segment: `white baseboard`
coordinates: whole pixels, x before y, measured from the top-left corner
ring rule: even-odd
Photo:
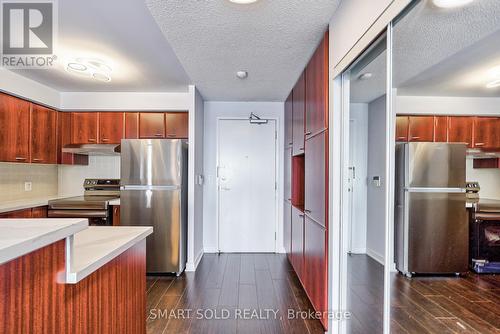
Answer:
[[[365,248],[353,248],[351,251],[352,254],[365,254],[367,253],[367,249]]]
[[[277,250],[277,253],[284,254],[286,253],[286,250],[283,246]]]
[[[213,246],[214,247],[207,246],[209,247],[204,247],[204,253],[218,253],[218,251],[217,247]]]
[[[366,254],[376,261],[383,265],[384,267],[385,263],[383,255],[380,254],[370,249],[366,249]]]
[[[199,264],[202,258],[204,253],[203,248],[197,255],[194,263],[189,262],[186,264],[186,268],[185,271],[188,272],[195,272],[197,267]]]

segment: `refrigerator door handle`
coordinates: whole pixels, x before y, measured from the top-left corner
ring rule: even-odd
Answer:
[[[181,186],[169,186],[149,185],[126,185],[119,188],[122,190],[177,190],[181,189]]]
[[[403,189],[407,192],[420,193],[466,193],[466,189],[464,188],[442,188],[422,187],[406,187]]]

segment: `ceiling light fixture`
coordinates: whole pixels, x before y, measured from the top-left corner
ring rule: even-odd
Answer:
[[[497,79],[491,82],[486,85],[487,88],[495,88],[500,87],[500,79]]]
[[[248,76],[248,72],[246,71],[238,71],[236,74],[236,76],[240,79],[246,79]]]
[[[110,82],[111,78],[110,74],[112,71],[111,67],[110,67],[102,61],[98,59],[92,58],[84,58],[80,57],[73,60],[67,63],[66,67],[66,71],[72,73],[87,77],[93,79],[97,81],[106,82]]]
[[[434,5],[440,8],[452,8],[461,7],[469,4],[473,2],[475,0],[433,0]]]
[[[496,66],[492,68],[491,68],[489,72],[489,75],[491,79],[494,79],[485,86],[488,88],[495,88],[500,87],[500,66]]]
[[[257,2],[259,0],[228,0],[231,2],[238,4],[249,4]]]

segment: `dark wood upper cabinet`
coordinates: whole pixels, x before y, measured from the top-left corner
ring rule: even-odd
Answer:
[[[166,138],[183,139],[187,139],[189,130],[189,112],[169,112],[165,114],[165,118]]]
[[[11,162],[29,162],[30,156],[30,103],[24,100],[5,94],[0,93],[0,161]]]
[[[31,122],[31,163],[57,164],[57,112],[58,111],[34,104],[32,105]]]
[[[98,119],[99,115],[98,112],[72,112],[72,144],[94,144],[98,143]]]
[[[139,113],[137,112],[126,112],[124,116],[125,120],[125,123],[124,138],[129,139],[135,139],[139,138]]]
[[[396,119],[396,141],[401,142],[408,142],[408,138],[409,116],[397,116]]]
[[[434,119],[434,142],[448,142],[448,116],[435,116]]]
[[[299,78],[293,90],[293,109],[292,118],[293,128],[292,132],[293,140],[293,155],[299,155],[304,153],[305,131],[305,103],[306,89],[305,72],[303,72]]]
[[[284,109],[284,117],[285,135],[284,144],[285,142],[285,147],[291,147],[293,144],[293,139],[292,135],[293,131],[293,90],[288,96],[285,102]]]
[[[326,201],[327,197],[326,193],[327,189],[327,149],[328,131],[325,131],[306,140],[305,149],[306,152],[305,157],[305,214],[319,224],[326,227]]]
[[[106,144],[119,144],[123,137],[124,117],[124,113],[118,112],[100,112],[99,115],[99,143]]]
[[[500,147],[500,119],[495,117],[475,117],[473,126],[474,132],[473,148],[496,148]]]
[[[327,128],[328,124],[328,101],[329,97],[328,90],[328,78],[329,74],[328,67],[328,32],[326,32],[323,39],[313,55],[306,68],[306,101],[305,105],[306,109],[305,132],[305,136],[307,137]]]
[[[461,116],[450,116],[448,120],[448,142],[455,143],[467,143],[468,147],[472,147],[473,140],[472,135],[473,137],[473,117]]]
[[[151,112],[139,113],[139,138],[165,138],[165,117],[164,113]]]
[[[58,112],[58,122],[57,151],[58,155],[57,160],[58,164],[73,165],[88,165],[88,155],[82,155],[67,153],[62,153],[62,148],[67,145],[72,143],[72,113],[68,112]]]
[[[434,116],[409,116],[408,135],[408,141],[419,141],[432,142],[434,139]]]

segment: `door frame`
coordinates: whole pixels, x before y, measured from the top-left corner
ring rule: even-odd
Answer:
[[[340,189],[338,195],[340,199],[338,206],[340,210],[340,224],[338,228],[338,234],[340,238],[339,255],[339,260],[336,264],[339,269],[338,273],[332,273],[331,280],[338,279],[338,301],[332,305],[338,304],[340,310],[347,310],[347,253],[349,246],[349,194],[348,190],[349,162],[350,89],[350,73],[351,65],[336,80],[339,86],[334,90],[334,94],[340,99],[340,103],[335,107],[340,111],[338,116],[340,137],[331,138],[331,140],[341,140],[338,146],[340,158]],[[395,158],[393,153],[395,148],[395,115],[393,105],[392,76],[392,46],[393,42],[392,23],[390,23],[385,30],[387,60],[386,65],[386,135],[384,144],[386,148],[386,168],[384,173],[386,185],[385,198],[386,202],[385,209],[386,214],[385,229],[384,277],[383,334],[390,334],[390,301],[391,275],[393,267],[393,231],[394,209],[394,190]],[[338,327],[340,333],[347,333],[347,321],[339,321]],[[382,35],[371,43],[377,42]],[[363,52],[360,57],[364,56]]]
[[[275,234],[274,253],[279,253],[281,248],[278,245],[278,231],[280,231],[280,226],[279,211],[279,200],[282,186],[278,180],[279,178],[279,168],[281,161],[278,147],[279,137],[279,127],[280,123],[278,118],[274,117],[267,118],[263,118],[264,119],[274,123],[275,138],[274,142],[275,160],[275,199],[274,203],[275,207],[275,214],[274,221],[275,219],[274,230]],[[220,155],[220,121],[244,121],[249,122],[249,118],[241,117],[216,117],[216,167],[215,165],[216,172],[216,235],[217,253],[221,253],[220,244],[220,185],[219,181],[218,170]],[[255,126],[259,126],[257,123]]]

